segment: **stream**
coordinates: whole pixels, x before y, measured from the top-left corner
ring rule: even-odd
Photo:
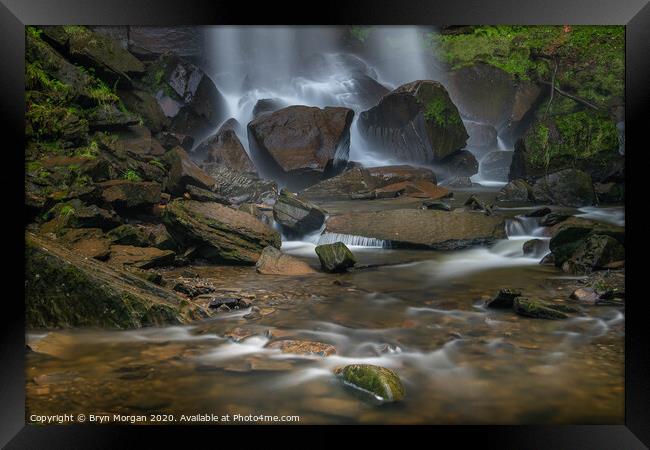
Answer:
[[[299,415],[301,424],[433,424],[624,423],[624,312],[622,307],[581,307],[581,313],[571,319],[555,321],[525,318],[506,310],[488,310],[482,305],[501,288],[520,288],[528,295],[561,302],[569,300],[571,278],[552,266],[538,264],[543,255],[523,256],[522,244],[533,237],[548,240],[536,219],[518,217],[535,208],[498,209],[510,218],[506,223],[508,238],[490,247],[446,252],[382,248],[381,242],[348,242],[359,263],[370,267],[338,275],[318,274],[304,277],[260,276],[253,267],[194,266],[190,268],[225,292],[248,293],[260,307],[256,313],[249,309],[218,314],[210,319],[190,325],[120,331],[82,329],[27,333],[27,343],[39,349],[26,354],[28,412],[34,414],[78,413],[91,414],[171,414],[177,422],[182,414]],[[341,383],[332,372],[335,367],[353,363],[376,364],[393,369],[401,378],[407,393],[403,401],[392,404],[378,404]],[[324,342],[335,346],[337,354],[327,357],[287,354],[264,346],[271,340],[281,338]],[[299,241],[283,241],[283,251],[319,267],[313,248],[320,237],[316,234]],[[571,213],[620,224],[624,213],[618,208],[588,208]],[[353,201],[327,205],[328,211],[375,208],[378,201]],[[187,267],[165,271],[165,279],[173,280]],[[484,188],[483,194],[494,195],[494,188]],[[457,194],[455,203],[462,202],[462,194]]]

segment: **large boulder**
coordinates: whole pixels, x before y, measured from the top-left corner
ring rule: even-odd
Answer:
[[[192,26],[175,26],[171,27],[153,26],[128,26],[128,45],[131,52],[143,60],[152,58],[168,53],[173,53],[183,58],[194,60],[202,57],[205,49],[205,31],[202,27]]]
[[[572,254],[570,258],[562,264],[563,271],[576,274],[585,274],[595,270],[606,268],[609,263],[625,260],[625,250],[622,244],[617,240],[611,236],[594,234],[589,236],[580,243]]]
[[[467,147],[478,153],[483,153],[490,150],[496,149],[498,145],[498,138],[496,129],[492,125],[488,124],[471,121],[464,121],[465,128],[469,136],[467,143]]]
[[[214,189],[220,196],[230,199],[231,203],[239,204],[247,202],[260,203],[268,203],[273,204],[278,194],[277,183],[271,180],[261,179],[253,173],[243,172],[218,164],[212,163],[202,165],[203,170],[216,180],[216,184]]]
[[[105,328],[133,328],[154,325],[186,323],[200,316],[196,308],[183,308],[180,297],[160,287],[117,267],[105,264],[68,249],[58,244],[28,233],[26,237],[25,293],[26,325],[29,329],[42,328],[94,327]]]
[[[378,105],[360,114],[358,122],[359,130],[376,153],[395,159],[418,163],[429,163],[440,160],[465,147],[468,136],[457,109],[450,99],[444,87],[436,81],[425,80],[412,82],[399,87],[382,98]]]
[[[259,259],[256,264],[256,271],[261,274],[276,275],[302,275],[311,274],[316,272],[313,268],[303,261],[285,254],[275,247],[269,246],[263,250]]]
[[[509,151],[493,151],[487,154],[480,160],[479,172],[482,179],[497,181],[509,181],[509,173],[513,155],[513,152]]]
[[[103,201],[118,210],[131,209],[139,209],[148,208],[159,203],[161,198],[161,187],[159,183],[151,182],[138,182],[126,180],[111,180],[99,184]]]
[[[259,116],[248,124],[248,130],[250,150],[261,174],[284,182],[290,188],[298,188],[310,185],[329,175],[334,175],[348,159],[350,140],[350,127],[354,113],[351,109],[339,107],[327,107],[323,109],[305,106],[291,106],[271,113]]]
[[[570,167],[585,171],[597,180],[604,176],[616,162],[622,158],[618,152],[618,133],[614,122],[606,116],[590,111],[580,111],[575,113],[556,115],[534,123],[516,143],[509,178],[514,179],[518,178],[533,179]]]
[[[387,166],[367,168],[358,165],[354,165],[338,175],[322,181],[301,191],[300,196],[307,199],[345,200],[353,198],[353,196],[365,194],[395,183],[424,181],[436,184],[436,178],[432,170],[425,168],[418,168],[406,165]]]
[[[329,234],[358,236],[386,241],[392,247],[405,248],[456,249],[489,244],[506,237],[504,218],[459,210],[448,211],[413,209],[397,209],[371,212],[355,212],[332,216],[327,219],[324,233]]]
[[[255,166],[246,152],[239,139],[234,129],[221,127],[218,132],[208,138],[198,146],[194,153],[205,154],[205,159],[206,163],[213,163],[226,166],[234,170],[245,172],[256,172]]]
[[[262,114],[269,113],[273,112],[288,106],[284,100],[276,98],[264,98],[258,100],[255,105],[252,111],[253,117],[255,118]]]
[[[573,169],[565,169],[540,178],[536,181],[532,188],[532,195],[537,203],[542,203],[555,204],[564,206],[579,207],[592,205],[596,203],[596,196],[590,175],[579,170]]]
[[[551,237],[549,247],[554,256],[554,262],[557,267],[562,267],[566,261],[570,259],[587,238],[591,236],[600,235],[609,236],[615,239],[622,245],[624,245],[625,231],[623,227],[593,221],[581,218],[573,217],[561,222],[553,226],[550,231]]]
[[[301,199],[296,195],[286,189],[282,189],[278,198],[273,208],[273,214],[275,221],[281,225],[282,229],[286,232],[299,235],[320,229],[325,219],[327,213],[320,207],[308,201]]]
[[[105,79],[112,84],[128,87],[132,85],[132,78],[142,76],[145,72],[145,67],[143,63],[126,50],[121,47],[119,43],[101,34],[93,32],[85,26],[44,26],[43,31],[43,37],[65,54],[74,62],[87,67],[92,67],[100,77]]]
[[[187,152],[180,147],[176,147],[165,154],[165,159],[170,166],[167,184],[167,190],[174,195],[182,195],[186,190],[188,185],[190,185],[205,189],[210,190],[215,186],[216,182],[213,178],[193,162]]]
[[[192,257],[205,259],[216,262],[235,264],[255,264],[259,258],[264,248],[268,246],[279,248],[281,243],[280,237],[278,233],[249,214],[215,203],[176,199],[168,204],[163,215],[163,219],[168,230],[183,249],[189,252]]]
[[[324,244],[316,246],[315,251],[320,260],[321,266],[324,271],[331,273],[345,272],[349,268],[356,264],[356,259],[353,254],[345,244],[341,242],[336,242],[331,244]]]

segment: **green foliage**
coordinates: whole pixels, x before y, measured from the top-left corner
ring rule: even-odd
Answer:
[[[353,25],[350,29],[350,34],[353,38],[362,43],[365,42],[369,35],[372,30],[372,27],[354,26]]]
[[[63,205],[59,211],[59,216],[62,217],[67,217],[71,216],[75,214],[75,209],[70,205]]]
[[[26,33],[30,35],[32,37],[36,39],[40,39],[41,38],[42,30],[39,29],[33,26],[27,26],[26,29]]]
[[[624,26],[478,26],[468,33],[444,35],[430,34],[429,39],[431,45],[443,59],[455,69],[483,62],[500,68],[518,79],[549,82],[557,61],[558,66],[556,81],[562,88],[597,104],[601,104],[614,96],[624,96]]]
[[[90,36],[90,32],[85,26],[69,25],[65,25],[67,26],[63,26],[63,31],[64,29],[65,33],[71,36],[76,37],[84,38]]]
[[[123,174],[123,179],[130,181],[137,182],[142,181],[142,179],[138,174],[137,172],[132,169],[127,169]]]
[[[567,167],[571,166],[578,168],[587,163],[593,166],[606,166],[611,158],[617,155],[618,133],[614,123],[608,117],[589,111],[580,111],[574,113],[555,116],[548,120],[536,123],[533,127],[524,137],[529,162],[534,166],[542,168],[547,172],[550,168]]]
[[[26,79],[26,88],[29,90],[37,90],[48,91],[54,94],[59,95],[64,97],[68,95],[70,87],[48,75],[43,69],[40,62],[37,61],[32,63],[26,63],[26,73],[25,71]]]
[[[93,84],[89,91],[89,96],[99,104],[110,103],[116,103],[121,101],[113,89],[109,88],[102,80],[98,78],[93,78]]]
[[[155,166],[159,168],[164,171],[168,170],[166,168],[166,167],[160,160],[156,159],[151,159],[153,160],[149,161],[150,164]]]

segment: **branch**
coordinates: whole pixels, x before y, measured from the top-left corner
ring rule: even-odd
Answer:
[[[561,95],[571,99],[588,107],[598,111],[602,111],[604,109],[582,98],[568,93],[562,90],[558,86],[554,86],[551,82],[540,80],[538,81],[543,84],[550,85],[554,88],[554,91]]]

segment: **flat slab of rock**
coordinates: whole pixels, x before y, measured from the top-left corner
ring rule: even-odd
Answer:
[[[302,199],[283,188],[273,208],[273,215],[275,220],[285,229],[291,232],[298,233],[307,233],[311,231],[318,230],[322,225],[325,219],[326,211],[311,202]]]
[[[163,218],[168,230],[179,244],[186,249],[195,248],[193,255],[216,262],[236,264],[255,264],[259,258],[264,248],[268,246],[279,248],[281,244],[280,235],[275,231],[251,215],[217,203],[175,199],[167,205]]]
[[[336,348],[329,344],[319,342],[311,341],[287,340],[280,340],[269,343],[266,347],[273,349],[279,349],[284,353],[306,355],[328,356],[336,354]]]
[[[134,328],[151,325],[186,323],[203,316],[193,308],[184,309],[180,307],[181,298],[171,292],[113,265],[99,262],[71,251],[58,244],[27,232],[26,239],[25,303],[27,328],[85,327],[92,326],[104,328]]]
[[[200,144],[196,151],[201,154],[206,153],[206,163],[214,163],[226,166],[237,171],[248,172],[256,172],[256,168],[242,145],[234,130],[222,127],[216,134],[210,137]]]
[[[316,272],[313,268],[303,261],[286,254],[274,247],[269,246],[265,248],[256,264],[256,271],[261,274],[274,275],[304,275],[311,274]]]
[[[349,213],[330,217],[326,223],[325,233],[333,233],[359,236],[389,241],[391,246],[406,248],[456,249],[492,243],[499,239],[505,239],[505,223],[502,217],[485,215],[478,213],[455,210],[451,212],[419,209],[400,209],[372,212]]]
[[[122,265],[131,265],[141,269],[146,269],[171,265],[174,261],[175,252],[168,250],[163,250],[152,247],[139,247],[127,245],[112,245],[110,248],[110,258],[109,262]]]
[[[105,202],[110,204],[119,209],[130,208],[138,208],[149,207],[159,203],[161,196],[161,187],[159,183],[151,182],[137,182],[125,180],[112,180],[102,183],[98,183],[102,193],[102,198]]]

